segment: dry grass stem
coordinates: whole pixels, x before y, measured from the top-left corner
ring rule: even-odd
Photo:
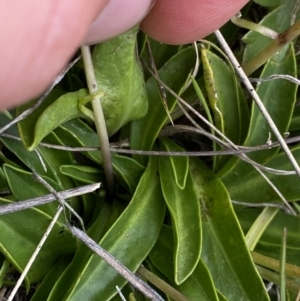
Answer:
[[[132,272],[124,266],[116,259],[109,253],[98,245],[98,244],[82,231],[74,226],[68,225],[68,227],[72,234],[75,236],[91,249],[91,250],[105,261],[121,275],[137,289],[142,292],[145,296],[151,300],[156,301],[164,301],[162,297],[156,292],[146,283],[143,281]]]
[[[56,195],[55,197],[52,193],[47,195],[36,198],[31,199],[17,202],[14,202],[10,204],[2,205],[0,207],[0,215],[2,215],[15,212],[20,211],[49,203],[57,200]],[[100,188],[100,183],[94,183],[96,184],[92,184],[83,186],[76,188],[63,191],[57,193],[58,197],[63,199],[67,199],[78,196],[93,192],[94,191]]]
[[[244,84],[253,99],[267,122],[281,146],[283,150],[286,154],[294,169],[297,175],[300,177],[300,168],[298,164],[290,150],[281,134],[277,128],[274,122],[269,114],[260,98],[253,87],[247,76],[241,67],[239,63],[219,30],[216,30],[215,34],[221,46],[225,52],[232,63],[238,75]],[[300,22],[299,25],[300,27]]]

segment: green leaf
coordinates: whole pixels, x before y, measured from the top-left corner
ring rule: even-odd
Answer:
[[[174,248],[174,241],[171,228],[164,225],[161,230],[160,235],[155,245],[151,251],[149,257],[151,261],[157,269],[167,276],[170,282],[174,287],[177,290],[183,294],[191,300],[218,301],[216,294],[216,290],[213,283],[211,276],[208,270],[202,260],[199,261],[193,273],[179,286],[174,283],[174,266],[172,261],[172,257]]]
[[[29,152],[20,141],[8,138],[2,137],[0,139],[9,150],[15,155],[31,170],[43,177],[49,178],[54,181],[53,184],[58,190],[74,188],[74,184],[70,178],[60,173],[59,170],[60,165],[70,163],[74,161],[70,153],[62,150],[46,148],[42,147],[37,147],[35,152]],[[50,144],[61,145],[61,142],[54,133],[50,133],[44,140],[45,142]],[[17,134],[17,129],[13,126],[7,132],[16,136]],[[45,166],[46,170],[44,168],[41,161],[36,152],[37,153],[38,152]],[[5,120],[1,114],[0,123],[5,122]],[[75,205],[74,201],[79,199],[77,197],[72,199],[72,205]],[[27,180],[32,183],[33,179],[32,178]],[[49,194],[49,191],[45,190],[45,194]],[[16,166],[18,168],[14,162],[12,166]],[[30,191],[32,185],[28,184],[30,187]]]
[[[112,161],[113,167],[116,173],[116,177],[131,194],[133,195],[135,191],[141,177],[145,169],[145,167],[141,165],[135,160],[131,158],[114,154],[112,157]]]
[[[223,115],[219,107],[221,105],[219,99],[219,88],[217,91],[216,82],[214,76],[214,70],[216,73],[217,69],[215,67],[216,71],[211,68],[216,65],[215,63],[221,62],[220,66],[224,69],[224,63],[214,54],[202,47],[201,49],[201,53],[203,65],[204,78],[205,82],[206,89],[211,107],[214,114],[214,119],[216,127],[224,134],[224,120]],[[231,88],[224,90],[232,93]],[[227,77],[230,72],[227,67],[226,69],[227,73]],[[238,121],[238,119],[234,119],[234,123]],[[235,132],[235,136],[237,136],[238,132]],[[226,78],[226,76],[223,77]],[[233,96],[236,97],[236,95]]]
[[[43,101],[41,105],[28,116],[24,119],[19,122],[18,123],[18,127],[20,135],[22,141],[26,147],[30,147],[34,139],[35,131],[34,132],[34,127],[39,118],[48,106],[49,106],[65,93],[63,92],[65,91],[54,89],[52,91],[47,98]],[[38,100],[34,100],[17,107],[16,110],[17,115],[21,114],[28,109],[30,109],[37,101]]]
[[[147,112],[148,104],[143,75],[136,57],[136,39],[138,30],[135,26],[133,29],[111,40],[97,45],[94,50],[92,55],[95,73],[99,91],[103,91],[105,94],[101,99],[104,114],[107,128],[108,134],[111,135],[118,131],[121,127],[130,121],[136,119],[143,117]]]
[[[68,146],[79,147],[95,147],[99,148],[99,140],[96,132],[89,127],[86,123],[79,119],[73,119],[56,128],[55,132],[62,141],[64,145]],[[91,151],[83,152],[83,154],[93,161],[98,164],[102,164],[102,159],[100,150],[98,151]]]
[[[232,199],[236,201],[255,203],[267,202],[266,203],[282,202],[281,198],[277,194],[269,184],[254,170],[253,170],[236,178],[232,184],[229,177],[224,178],[225,185],[226,185]],[[299,181],[299,177],[296,175],[285,176],[272,174],[266,174],[271,181],[288,201],[298,201],[300,192]],[[271,160],[265,166],[275,169],[290,171],[294,170],[291,165],[289,160],[284,152],[281,152]],[[296,147],[291,150],[298,163],[300,159],[300,147]]]
[[[208,301],[218,300],[216,289],[213,283],[213,280],[207,267],[204,262],[200,259],[193,273],[181,286],[181,292],[192,300],[210,300]],[[200,292],[197,291],[200,290]]]
[[[280,252],[282,235],[282,231],[285,226],[288,230],[287,243],[287,256],[288,262],[295,265],[300,266],[300,258],[296,255],[299,254],[300,248],[299,234],[300,228],[300,222],[299,218],[295,216],[289,215],[281,211],[280,210],[270,223],[262,235],[255,249],[256,252],[266,255],[279,260],[280,258]],[[261,212],[261,208],[249,208],[240,206],[236,206],[235,210],[243,230],[245,234],[248,232],[251,226],[257,218]]]
[[[219,291],[217,291],[219,301],[230,301]]]
[[[95,193],[90,193],[82,195],[81,197],[82,209],[80,212],[81,213],[80,215],[83,220],[85,224],[86,229],[88,229],[93,221],[92,218],[94,216],[95,212],[95,208],[97,203],[99,203],[99,194],[103,193],[102,185],[99,192],[99,193],[93,192]],[[76,187],[80,187],[80,183],[76,184],[78,183],[75,181],[76,185]]]
[[[170,156],[169,158],[171,165],[173,173],[173,176],[177,185],[180,189],[184,189],[186,184],[186,180],[188,175],[189,167],[189,162],[188,157],[182,157]],[[185,151],[170,139],[162,138],[161,140],[160,138],[161,146],[162,150],[167,151],[175,151],[180,152]]]
[[[268,300],[267,294],[261,279],[258,274],[255,268],[245,244],[243,235],[231,205],[228,193],[223,185],[205,165],[201,161],[190,158],[190,165],[192,175],[201,205],[203,237],[203,242],[201,256],[202,259],[210,271],[216,287],[229,301],[252,300]]]
[[[132,122],[131,126],[130,143],[131,149],[144,150],[151,150],[160,130],[168,120],[168,117],[163,105],[159,87],[155,79],[152,77],[146,82],[146,86],[149,102],[149,107],[147,115],[143,118]],[[195,51],[193,47],[189,47],[179,52],[175,55],[158,71],[159,77],[163,82],[175,92],[179,93],[183,86],[184,86],[189,75],[194,66],[196,58],[195,55]],[[177,100],[167,92],[167,97],[166,97],[168,106],[170,113],[174,108]],[[133,156],[133,158],[145,166],[148,158],[141,156]]]
[[[262,234],[263,234],[270,223],[274,218],[278,212],[278,208],[269,207],[265,207],[264,209],[254,222],[249,230],[245,236],[245,240],[248,250],[253,251]]]
[[[7,158],[7,156],[5,156],[0,150],[0,159],[2,162],[0,163],[6,163],[10,165],[18,168],[19,166],[16,162],[17,160],[12,161],[12,160]],[[15,159],[14,157],[13,159]]]
[[[128,268],[134,272],[146,257],[157,240],[165,212],[163,198],[157,174],[157,166],[156,159],[151,159],[145,172],[129,205],[101,240],[100,245]],[[96,300],[108,300],[117,293],[115,286],[117,285],[121,288],[125,285],[126,281],[115,271],[97,256],[92,255],[90,251],[85,247],[80,246],[81,254],[76,254],[74,260],[57,284],[48,301],[55,300],[68,300],[73,301],[86,299],[89,296]],[[102,216],[102,220],[97,219],[98,223],[94,223],[96,232],[100,232],[97,228],[103,223],[103,217],[107,218],[107,213]],[[72,276],[72,280],[68,279]]]
[[[287,131],[290,123],[294,106],[296,99],[296,94],[297,86],[289,81],[277,80],[269,81],[262,83],[258,86],[257,91],[270,115],[275,123],[278,129],[282,134]],[[261,76],[263,78],[276,74],[284,74],[296,76],[295,55],[292,45],[288,46],[270,60],[265,66]],[[253,104],[252,108],[250,125],[248,134],[246,139],[245,146],[254,146],[266,144],[270,133],[272,132],[269,126],[255,104]],[[228,189],[232,198],[236,198],[231,193],[233,186],[237,187],[236,182],[241,180],[254,170],[252,166],[239,160],[235,167],[227,174],[220,170],[222,176],[222,180]],[[272,148],[272,149],[255,152],[246,155],[251,159],[261,164],[265,164],[278,152],[278,148]],[[273,133],[271,139],[275,141]],[[224,165],[224,169],[228,168]],[[260,181],[266,181],[262,179]]]
[[[43,147],[38,147],[37,149],[41,155],[44,161],[47,165],[47,171],[46,175],[48,175],[48,170],[51,170],[55,177],[55,180],[61,188],[68,189],[74,188],[74,184],[73,181],[59,171],[60,166],[66,164],[71,164],[74,162],[74,158],[70,152],[62,150]],[[58,145],[62,145],[62,143],[55,133],[53,132],[48,135],[48,136],[44,138],[44,142],[49,144]]]
[[[228,66],[224,61],[212,52],[202,47],[201,50],[206,89],[212,110],[213,110],[215,123],[216,127],[229,139],[236,144],[241,144],[245,138],[249,120],[249,114],[245,97],[241,91],[241,87],[237,81],[233,68]],[[228,161],[229,157],[227,156],[219,157],[217,169],[218,170]]]
[[[48,297],[53,287],[57,281],[57,280],[68,266],[69,265],[71,261],[73,256],[71,255],[67,255],[63,256],[60,256],[49,272],[44,278],[41,284],[39,284],[36,291],[30,300],[31,301],[36,301],[47,300]]]
[[[31,198],[38,197],[49,194],[49,191],[40,183],[34,180],[33,174],[25,171],[19,168],[14,167],[4,163],[3,167],[4,173],[7,179],[9,188],[12,194],[17,201],[26,200]],[[40,210],[51,216],[55,215],[57,208],[57,202],[56,204],[52,202],[41,206],[39,206],[39,211]],[[60,190],[55,182],[48,178],[42,177],[55,189]]]
[[[6,178],[2,168],[0,168],[0,192],[2,191],[6,191],[8,190],[8,186]]]
[[[278,129],[282,134],[287,131],[290,123],[296,99],[297,85],[286,80],[277,79],[277,80],[268,81],[260,84],[257,89],[258,94],[262,100],[266,108],[276,125]],[[270,60],[265,66],[260,77],[265,78],[272,75],[281,74],[289,75],[295,77],[297,76],[296,61],[293,45],[290,44]],[[245,144],[247,146],[251,146],[265,144],[269,136],[271,130],[266,121],[255,104],[253,102],[249,132]],[[251,154],[251,159],[261,162],[266,162],[279,150],[275,148],[270,150],[266,150],[258,153]],[[275,140],[273,133],[271,139]]]
[[[56,130],[56,132],[61,139],[69,146],[82,147],[99,147],[99,142],[97,134],[89,127],[83,122],[79,120],[71,120]],[[140,178],[145,168],[136,161],[128,157],[122,156],[112,153],[112,162],[114,170],[117,178],[128,191],[133,194]],[[102,159],[100,151],[94,151],[92,152],[83,152],[86,156],[98,164],[102,165]]]
[[[89,263],[93,256],[93,252],[89,249],[88,250],[84,244],[79,244],[78,246],[72,262],[71,263],[57,281],[52,290],[47,301],[54,300],[69,300],[70,294],[72,293],[73,287],[77,285],[81,274],[85,269]],[[104,202],[105,195],[101,195],[98,200],[94,208],[94,213],[91,219],[91,226],[88,228],[87,233],[90,237],[96,241],[100,241],[108,227],[110,227],[115,221],[117,217],[118,213],[117,207],[115,203],[110,203]]]
[[[24,146],[21,141],[16,140],[9,138],[4,137],[0,137],[0,139],[6,147],[6,148],[31,170],[42,176],[49,178],[56,182],[61,189],[69,189],[74,187],[72,181],[67,177],[61,174],[59,170],[60,165],[65,164],[70,164],[74,161],[70,153],[62,150],[46,148],[38,146],[34,152],[28,151]],[[62,143],[54,133],[50,133],[44,140],[44,142],[57,145],[61,145]],[[6,132],[14,136],[18,136],[18,131],[16,126],[11,126]],[[19,160],[10,161],[6,158],[2,157],[3,161],[17,167],[16,163],[20,164]],[[9,120],[2,114],[0,117],[0,125],[3,125],[7,124]],[[45,168],[44,167],[40,159],[44,162]],[[41,157],[39,159],[38,153]]]
[[[300,106],[298,106],[296,105],[293,112],[293,115],[290,126],[289,127],[289,132],[294,131],[299,131],[300,129]]]
[[[273,8],[279,6],[287,0],[254,0],[254,2],[256,2],[258,4],[267,8]]]
[[[97,168],[92,167],[88,166],[72,165],[63,165],[61,166],[60,167],[60,172],[74,179],[84,183],[90,184],[100,182],[104,180],[102,179],[105,179],[104,171]]]
[[[1,233],[0,242],[0,246],[1,250],[17,270],[22,271],[36,248],[42,236],[48,227],[53,215],[57,209],[57,204],[53,203],[41,206],[37,209],[34,208],[2,216],[0,220]],[[27,284],[36,282],[42,279],[52,266],[58,255],[73,252],[75,248],[75,241],[68,231],[66,231],[64,226],[65,220],[63,216],[61,216],[45,243],[27,276]],[[4,164],[4,171],[8,180],[9,187],[16,199],[19,200],[37,197],[49,193],[41,184],[33,182],[31,174],[25,172]],[[13,202],[2,199],[0,204],[7,204]],[[52,184],[51,180],[45,179]]]
[[[3,286],[3,282],[5,281],[6,275],[10,267],[10,263],[1,252],[0,254],[0,261],[1,265],[0,274],[0,284],[2,288]]]
[[[182,46],[163,44],[146,36],[143,41],[143,46],[138,48],[141,48],[140,55],[142,57],[143,63],[149,63],[149,67],[152,68],[150,63],[153,59],[155,65],[157,69],[159,69],[173,56],[179,51]],[[148,41],[151,49],[152,57],[153,58],[150,57],[147,45],[146,44],[146,38]],[[146,79],[152,75],[146,71],[148,70],[143,70],[146,75]]]
[[[181,165],[185,167],[180,160],[180,158],[184,162],[187,158],[178,157],[175,163],[175,168],[173,168],[170,158],[166,157],[159,157],[159,169],[162,189],[165,200],[166,203],[171,215],[175,241],[174,261],[175,271],[175,281],[178,285],[184,282],[193,272],[200,258],[202,234],[201,229],[201,216],[199,200],[195,192],[190,172],[187,175],[185,188],[181,189],[176,185],[174,173],[174,169],[179,173],[184,173],[185,171],[180,170]],[[171,143],[168,142],[170,149],[174,150]]]
[[[92,147],[99,148],[99,142],[97,134],[85,123],[78,119],[76,121],[75,119],[68,122],[56,129],[55,133],[56,132],[65,145],[76,147]],[[146,169],[134,160],[128,157],[122,156],[112,153],[112,157],[113,167],[117,178],[125,188],[133,194],[143,171]],[[81,153],[86,156],[97,164],[102,165],[102,157],[100,151],[85,151]]]
[[[1,231],[0,246],[0,250],[17,270],[20,272],[24,269],[28,261],[32,255],[44,233],[51,222],[52,217],[37,209],[29,209],[8,215],[1,216],[0,223]],[[65,228],[62,223],[56,223],[52,231],[28,273],[26,277],[26,283],[27,289],[30,284],[40,281],[48,272],[53,265],[59,255],[74,252],[75,248],[75,240]],[[1,205],[12,203],[9,201],[1,199]]]
[[[87,95],[87,92],[84,88],[76,92],[70,92],[65,94],[60,97],[46,108],[39,117],[36,122],[34,128],[34,138],[31,143],[27,145],[28,150],[32,151],[36,148],[40,141],[61,124],[71,119],[78,117],[86,117],[79,109],[79,101]],[[30,125],[31,131],[33,126],[31,123]]]
[[[29,152],[24,146],[21,141],[3,137],[0,137],[1,142],[6,146],[6,148],[25,164],[28,168],[42,176],[46,176],[50,178],[59,183],[60,181],[56,174],[56,171],[53,172],[53,167],[46,162],[45,163],[47,169],[47,173],[44,169],[36,153],[34,152]],[[18,131],[16,126],[12,126],[5,132],[14,136],[18,136]],[[5,125],[10,121],[5,115],[1,114],[0,117],[0,127]],[[13,164],[20,163],[16,160],[14,160]],[[40,149],[37,150],[40,152]],[[7,162],[7,159],[4,160]]]

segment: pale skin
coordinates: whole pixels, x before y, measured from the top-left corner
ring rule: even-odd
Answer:
[[[155,2],[151,0],[88,0],[88,6],[86,0],[45,0],[41,1],[31,0],[24,1],[14,0],[0,1],[0,96],[0,109],[10,108],[39,95],[45,90],[81,45],[95,43],[108,39],[140,22],[142,30],[155,39],[168,44],[179,44],[188,43],[204,37],[220,27],[244,6],[249,0],[159,0]]]

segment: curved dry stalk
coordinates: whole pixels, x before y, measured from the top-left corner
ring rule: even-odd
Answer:
[[[264,78],[249,78],[250,82],[258,83],[258,84],[269,81],[276,79],[283,79],[291,82],[295,84],[300,85],[300,80],[290,75],[280,74],[275,74],[277,75],[272,75],[268,77]]]
[[[119,142],[117,147],[114,142],[111,144],[110,151],[118,153],[151,156],[179,156],[202,157],[214,156],[223,155],[237,155],[263,150],[274,148],[280,146],[279,142],[272,142],[271,144],[267,144],[249,147],[238,145],[234,145],[238,148],[232,150],[226,143],[205,130],[181,125],[175,125],[170,129],[167,127],[161,131],[161,135],[164,136],[174,133],[187,132],[192,132],[204,135],[213,140],[220,142],[220,146],[230,149],[217,151],[184,151],[180,152],[168,151],[149,151],[139,150],[125,149],[119,148]],[[75,152],[82,152],[99,151],[99,147],[75,147],[58,145],[45,143],[41,142],[38,146],[66,151]],[[297,173],[294,171],[288,171],[270,168],[263,166],[259,164],[255,163],[256,164],[269,173],[286,176],[289,175],[294,175]],[[295,143],[300,141],[300,135],[295,137],[285,139],[287,144]],[[0,136],[20,141],[21,138],[8,134],[2,133]]]
[[[197,42],[194,42],[193,45],[195,50],[196,58],[195,65],[193,70],[190,76],[189,75],[189,79],[186,83],[182,89],[180,94],[181,94],[188,89],[188,88],[192,83],[192,78],[196,78],[196,76],[198,73],[200,65],[200,59],[199,52],[197,44]]]
[[[148,156],[178,156],[201,157],[224,155],[234,155],[239,157],[244,154],[256,151],[262,150],[269,149],[280,146],[279,142],[274,142],[270,144],[267,144],[254,147],[246,147],[232,144],[236,147],[234,149],[228,144],[210,133],[201,128],[196,128],[185,126],[173,125],[172,130],[168,129],[167,132],[171,133],[172,132],[177,133],[187,131],[198,133],[206,136],[212,140],[217,142],[221,147],[228,148],[227,150],[219,151],[184,151],[178,152],[168,151],[150,151],[138,150],[124,149],[113,147],[108,148],[113,152],[127,154],[143,155]],[[50,148],[73,152],[78,152],[99,151],[99,148],[95,147],[71,147],[51,144],[45,143],[40,143],[39,146]],[[276,169],[267,167],[257,163],[253,161],[247,157],[244,158],[246,159],[240,158],[248,163],[257,167],[269,173],[283,176],[294,175],[297,173],[294,171],[289,171]],[[293,137],[285,140],[287,144],[288,143],[300,142],[300,137]],[[17,140],[21,140],[20,138],[9,134],[0,134],[1,136]],[[162,129],[162,134],[164,131]]]

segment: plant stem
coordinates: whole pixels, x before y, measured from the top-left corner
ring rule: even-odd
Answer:
[[[238,26],[244,28],[260,33],[260,34],[270,38],[273,39],[277,39],[278,37],[278,33],[275,31],[269,28],[259,24],[249,21],[245,19],[240,18],[239,14],[231,18],[232,23],[233,23]]]
[[[287,232],[287,228],[284,228],[283,231],[282,243],[281,250],[280,270],[280,299],[281,301],[285,301],[286,297],[285,299],[285,274],[286,256],[286,248]]]
[[[257,264],[266,267],[275,271],[279,272],[280,268],[280,261],[270,257],[269,257],[255,252],[251,252],[251,255],[255,264]],[[285,265],[285,275],[291,277],[300,278],[300,267],[287,263]]]
[[[189,301],[189,299],[183,295],[171,286],[154,274],[145,268],[141,266],[137,269],[137,273],[146,279],[153,284],[171,298],[176,301]]]
[[[113,174],[113,170],[110,150],[109,149],[109,140],[107,132],[106,125],[101,103],[100,97],[95,96],[94,100],[92,100],[92,105],[95,118],[95,124],[99,140],[103,163],[104,170],[107,182],[108,194],[111,198],[113,195],[114,179]],[[82,46],[81,49],[86,79],[90,94],[98,92],[98,86],[96,80],[91,54],[89,46]]]
[[[245,237],[246,244],[248,249],[252,252],[255,248],[257,243],[261,237],[265,230],[276,215],[279,209],[277,208],[266,207],[260,214],[250,228],[247,233]]]
[[[288,29],[284,32],[278,35],[278,38],[271,42],[268,46],[249,61],[242,66],[243,69],[247,76],[251,74],[261,66],[270,58],[278,52],[286,45],[289,43],[300,34],[300,20],[299,20],[295,23]]]
[[[279,286],[280,286],[280,278],[279,274],[264,268],[260,266],[256,266],[256,268],[263,279],[267,280],[276,284]],[[298,293],[299,289],[299,283],[295,281],[292,279],[286,278],[285,281],[286,289],[292,291],[296,293]]]

